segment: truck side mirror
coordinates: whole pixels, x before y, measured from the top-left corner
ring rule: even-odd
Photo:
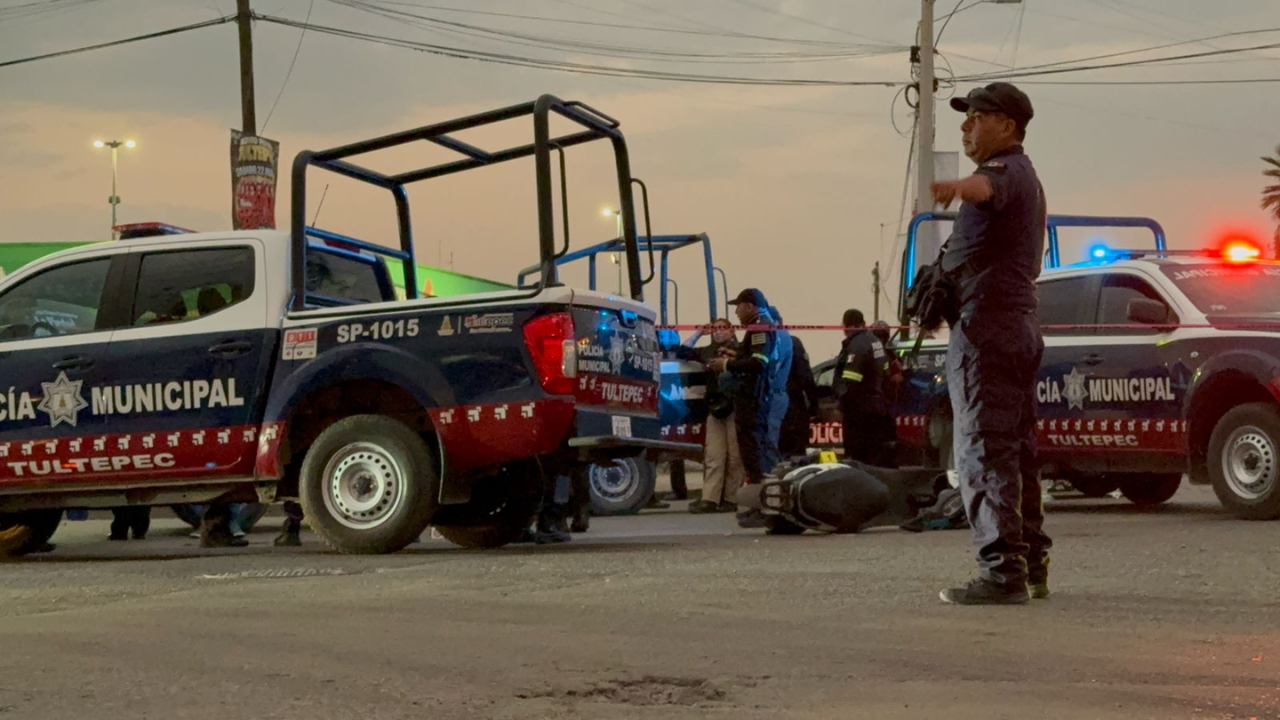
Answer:
[[[1127,308],[1127,316],[1129,321],[1147,325],[1167,325],[1169,321],[1169,307],[1160,301],[1144,298],[1136,298],[1128,301]]]

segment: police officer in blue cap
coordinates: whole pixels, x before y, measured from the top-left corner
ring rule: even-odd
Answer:
[[[962,202],[943,259],[943,268],[959,285],[960,321],[952,327],[946,361],[947,379],[954,417],[954,456],[968,518],[972,525],[980,574],[966,585],[941,591],[943,601],[956,604],[1014,604],[1048,596],[1048,550],[1052,542],[1044,532],[1035,443],[1034,382],[1044,347],[1036,317],[1036,283],[1043,256],[1047,209],[1043,188],[1022,145],[1033,110],[1027,95],[1009,83],[995,83],[950,100],[953,108],[967,115],[961,127],[964,152],[978,167],[974,174],[961,180],[933,183],[934,200],[948,207],[957,199]]]
[[[786,386],[792,363],[792,341],[789,333],[783,329],[767,329],[780,324],[761,289],[750,288],[742,291],[730,304],[735,305],[738,320],[748,328],[740,352],[735,359],[717,358],[708,362],[708,368],[717,374],[726,370],[742,378],[741,387],[735,395],[734,417],[746,484],[763,483],[765,473],[773,469],[781,459],[778,445],[782,424],[788,405]],[[759,509],[747,509],[737,514],[740,527],[756,528],[766,526],[766,519]]]

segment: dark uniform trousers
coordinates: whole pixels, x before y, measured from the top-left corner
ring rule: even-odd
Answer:
[[[734,414],[738,443],[744,473],[745,483],[763,483],[766,449],[762,443],[767,442],[768,430],[768,408],[755,396],[759,393],[754,393],[750,396],[739,395],[734,401]]]
[[[896,438],[892,416],[865,400],[846,398],[841,399],[840,404],[842,416],[843,450],[847,459],[879,467],[897,468],[893,442]]]
[[[967,514],[973,529],[977,558],[983,576],[999,584],[1044,580],[1047,576],[1048,552],[1052,542],[1043,530],[1044,519],[1036,456],[1034,383],[1044,346],[1034,313],[979,311],[952,327],[946,361],[947,379],[954,417],[954,457]]]

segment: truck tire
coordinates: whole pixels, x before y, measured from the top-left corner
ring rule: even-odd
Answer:
[[[1232,409],[1219,420],[1211,435],[1207,460],[1207,468],[1215,494],[1226,509],[1238,518],[1250,520],[1270,520],[1280,517],[1280,410],[1268,403],[1248,403]]]
[[[1125,498],[1139,506],[1154,506],[1168,501],[1175,495],[1181,484],[1182,473],[1126,473],[1117,475],[1119,490]]]
[[[636,514],[648,504],[656,485],[656,465],[641,457],[622,458],[608,462],[593,464],[588,469],[592,515],[599,516]]]
[[[64,513],[60,510],[39,510],[0,514],[0,556],[17,557],[27,554],[42,547],[51,539],[62,519]]]
[[[538,510],[544,480],[542,468],[535,462],[506,465],[500,474],[485,485],[476,487],[473,492],[472,500],[462,505],[451,505],[440,508],[431,525],[446,539],[455,544],[468,549],[493,549],[509,544],[519,539],[533,525]],[[536,482],[528,482],[531,476]]]
[[[434,528],[447,540],[461,547],[469,549],[492,549],[501,547],[516,541],[530,528],[535,519],[537,508],[536,500],[532,502],[523,501],[517,497],[494,511],[486,520],[474,524],[456,525],[435,525]]]
[[[417,433],[399,421],[380,415],[363,414],[344,418],[325,429],[307,451],[301,469],[299,483],[301,503],[311,529],[335,551],[351,554],[381,554],[401,550],[421,535],[434,512],[439,482],[436,467],[427,445]]]
[[[1102,498],[1120,488],[1120,481],[1113,475],[1087,475],[1071,477],[1069,481],[1073,487],[1087,498]]]

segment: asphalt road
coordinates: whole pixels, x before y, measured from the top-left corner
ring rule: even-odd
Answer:
[[[1244,523],[1225,516],[1205,488],[1184,488],[1172,504],[1144,512],[1122,501],[1054,501],[1048,523],[1055,540],[1051,599],[1014,608],[945,607],[936,599],[940,587],[969,578],[971,565],[967,531],[912,534],[885,528],[854,536],[771,537],[737,528],[730,515],[689,516],[682,506],[628,518],[596,518],[591,531],[567,545],[472,552],[430,539],[394,556],[351,557],[332,554],[311,535],[302,549],[272,548],[277,519],[266,518],[247,549],[205,551],[161,508],[150,539],[110,544],[104,520],[63,524],[55,554],[0,565],[0,716],[7,718],[179,719],[278,718],[336,719],[443,718],[1280,718],[1280,523]]]

